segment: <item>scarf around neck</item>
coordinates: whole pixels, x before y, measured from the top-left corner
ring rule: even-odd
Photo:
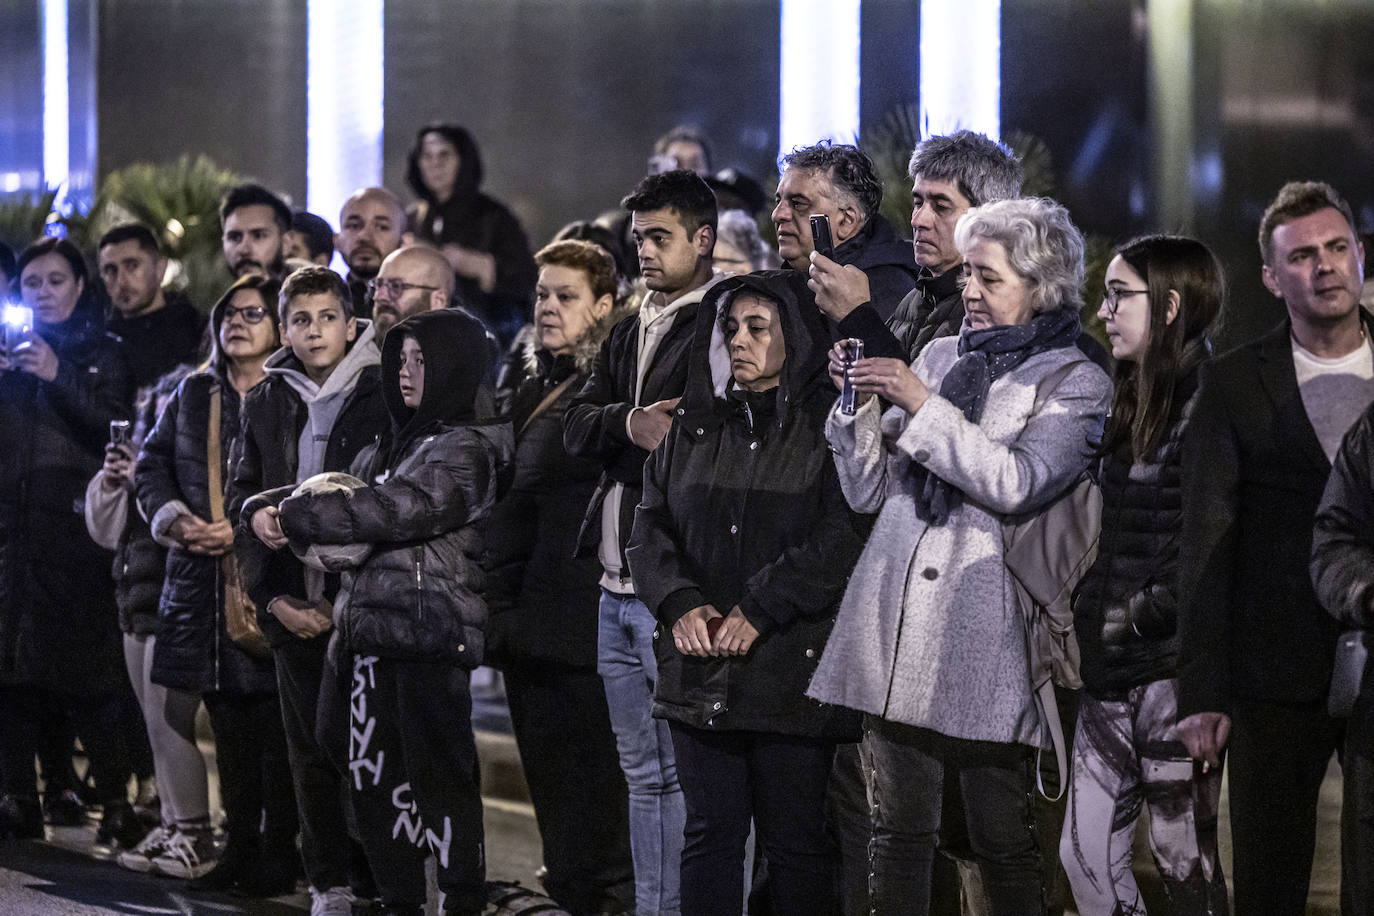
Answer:
[[[1032,356],[1047,350],[1074,346],[1080,331],[1079,315],[1073,308],[1060,308],[1038,314],[1025,324],[973,329],[965,317],[958,341],[958,358],[941,380],[939,395],[960,409],[969,422],[976,424],[981,421],[991,384]],[[962,504],[964,493],[920,464],[914,464],[912,473],[916,484],[916,504],[918,517],[933,526],[942,526],[950,514]]]

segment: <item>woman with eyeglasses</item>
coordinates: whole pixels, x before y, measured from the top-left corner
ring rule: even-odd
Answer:
[[[208,443],[212,393],[220,392],[220,487],[230,480],[230,456],[240,435],[239,411],[244,395],[265,377],[264,363],[278,345],[277,284],[264,276],[248,274],[235,282],[210,311],[211,355],[205,364],[182,381],[145,441],[138,458],[135,479],[138,501],[157,541],[169,549],[150,679],[168,691],[169,729],[193,744],[196,698],[204,699],[215,735],[222,797],[227,817],[228,844],[221,857],[213,842],[203,775],[197,767],[168,775],[165,800],[177,811],[173,829],[153,832],[123,866],[194,880],[192,887],[224,889],[246,874],[261,843],[260,826],[266,811],[266,835],[283,839],[276,852],[294,857],[295,809],[273,663],[240,649],[226,633],[221,558],[233,549],[234,533],[230,520],[212,518]]]
[[[1061,840],[1061,855],[1081,914],[1092,916],[1146,912],[1132,872],[1131,842],[1142,802],[1150,808],[1150,845],[1174,913],[1201,916],[1228,912],[1227,892],[1218,857],[1217,816],[1222,771],[1193,761],[1176,731],[1178,637],[1175,586],[1181,518],[1180,451],[1198,384],[1198,371],[1209,352],[1207,337],[1219,315],[1224,293],[1222,270],[1209,248],[1194,239],[1159,235],[1134,240],[1119,249],[1106,270],[1106,293],[1100,309],[1117,367],[1113,409],[1100,455],[1099,478],[1104,499],[1098,558],[1078,585],[1073,604],[1084,685],[1074,739],[1068,811]]]

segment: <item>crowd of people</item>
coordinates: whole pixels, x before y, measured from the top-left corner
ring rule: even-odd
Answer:
[[[187,880],[194,889],[274,897],[308,883],[314,914],[421,911],[432,856],[444,913],[483,913],[489,898],[470,676],[479,664],[499,668],[543,847],[543,889],[569,914],[1144,914],[1131,849],[1142,807],[1167,904],[1175,914],[1303,914],[1311,871],[1319,789],[1333,753],[1342,768],[1342,913],[1374,913],[1374,687],[1362,651],[1374,613],[1374,353],[1360,300],[1365,255],[1350,206],[1326,183],[1292,182],[1279,189],[1258,226],[1264,284],[1287,312],[1270,334],[1221,354],[1211,345],[1227,303],[1223,265],[1199,239],[1149,234],[1118,246],[1102,278],[1106,347],[1083,330],[1084,239],[1063,205],[1021,194],[1022,167],[1006,146],[968,130],[922,140],[910,156],[912,242],[878,215],[883,192],[872,162],[858,147],[824,141],[783,156],[772,213],[776,250],[757,231],[765,192],[734,169],[712,172],[707,140],[687,127],[666,134],[618,211],[570,223],[535,253],[511,211],[482,193],[478,144],[461,126],[422,127],[407,163],[412,206],[381,186],[356,190],[331,225],[254,183],[230,189],[220,207],[224,260],[236,278],[205,315],[162,283],[168,266],[152,226],[121,224],[99,239],[95,273],[71,241],[46,237],[0,263],[7,304],[0,371],[0,838],[33,838],[99,810],[98,840],[124,868]],[[203,704],[213,731],[224,818],[217,826],[195,722]],[[1229,892],[1217,838],[1223,771],[1229,778],[1233,871]],[[817,216],[826,217],[833,247],[817,249]]]

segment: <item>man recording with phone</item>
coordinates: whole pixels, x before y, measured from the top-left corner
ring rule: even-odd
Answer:
[[[917,144],[907,169],[913,180],[911,224],[913,235],[911,254],[920,271],[915,282],[896,293],[872,283],[872,273],[861,271],[842,256],[832,260],[818,255],[810,259],[810,286],[822,311],[838,324],[840,336],[865,340],[869,356],[892,356],[912,361],[931,339],[957,334],[965,315],[958,282],[964,265],[953,240],[955,224],[970,208],[1021,194],[1022,169],[1011,150],[984,135],[960,130],[952,135],[930,137]],[[889,353],[893,334],[901,350]]]
[[[832,295],[823,302],[818,294],[817,305],[836,324],[861,303],[871,303],[880,321],[886,320],[896,306],[916,285],[919,269],[909,246],[878,212],[882,199],[882,187],[870,158],[855,146],[824,141],[812,146],[796,148],[782,159],[782,170],[771,218],[776,228],[779,255],[793,270],[812,270],[814,245],[809,217],[816,215],[827,216],[834,248],[834,257],[819,256],[836,270],[843,269],[848,293],[843,299]],[[818,289],[813,278],[811,289]]]

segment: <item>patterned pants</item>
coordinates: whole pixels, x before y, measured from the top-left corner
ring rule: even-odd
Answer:
[[[1059,849],[1082,916],[1144,916],[1146,911],[1132,872],[1132,839],[1142,803],[1149,806],[1151,850],[1175,914],[1182,916],[1224,916],[1228,911],[1227,892],[1218,857],[1217,812],[1221,788],[1221,767],[1203,775],[1178,739],[1176,728],[1177,682],[1172,679],[1149,683],[1108,701],[1083,694],[1073,745],[1069,806]]]

